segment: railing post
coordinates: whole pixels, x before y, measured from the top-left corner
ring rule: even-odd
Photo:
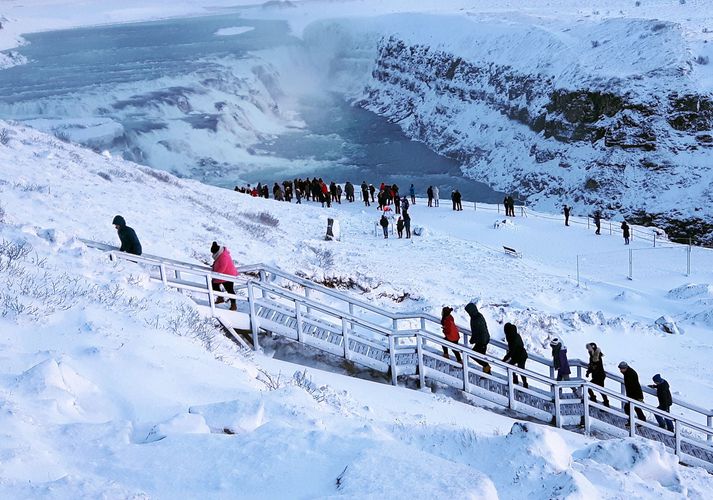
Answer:
[[[589,411],[590,411],[590,402],[588,394],[586,388],[586,383],[581,385],[581,390],[583,401],[583,407],[584,429],[585,435],[589,435],[591,426]]]
[[[629,271],[628,278],[629,280],[633,280],[633,250],[629,249]]]
[[[466,392],[470,392],[469,375],[469,364],[468,360],[469,358],[467,353],[464,350],[461,355],[463,362],[463,390]]]
[[[580,284],[580,264],[579,266],[580,257],[578,253],[576,257],[577,261],[576,267],[577,275],[577,285],[579,288]]]
[[[346,318],[342,317],[341,319],[342,327],[343,346],[344,354],[344,359],[350,360],[349,347],[349,334],[347,326],[347,322]]]
[[[254,350],[259,350],[258,336],[259,326],[259,321],[258,317],[256,313],[254,291],[253,287],[253,283],[249,281],[248,284],[248,294],[249,308],[251,329],[253,338],[253,342]]]
[[[393,335],[389,335],[389,347],[390,361],[391,381],[393,386],[397,385],[396,361],[395,348],[395,339]]]
[[[514,409],[515,401],[514,386],[512,368],[508,367],[507,369],[508,385],[508,409]]]
[[[549,368],[549,375],[551,379],[555,379],[555,370],[553,365],[550,365]]]
[[[311,289],[307,287],[304,288],[305,294],[305,298],[309,300],[310,298],[310,291]],[[306,306],[306,313],[309,315],[311,311],[311,309],[307,304]]]
[[[625,386],[623,382],[620,382],[620,393],[625,396],[626,394]],[[622,411],[625,409],[625,401],[620,401],[620,404]]]
[[[425,378],[423,358],[423,338],[420,334],[417,337],[417,354],[418,364],[419,384],[419,388],[423,389],[425,386]]]
[[[160,277],[162,282],[165,288],[167,285],[167,280],[165,264],[163,263],[162,262],[159,266]]]
[[[708,428],[713,427],[713,415],[708,415],[707,418],[707,426],[710,427]],[[709,434],[711,433],[707,434],[707,441],[709,442],[713,441],[713,434]]]
[[[655,249],[656,245],[656,232],[653,232],[653,246]]]
[[[633,438],[636,434],[636,428],[635,419],[636,407],[634,402],[632,401],[629,405],[629,411],[630,409],[629,416],[629,435]]]
[[[209,305],[211,311],[211,315],[214,317],[216,316],[215,305],[215,300],[214,291],[212,287],[212,281],[210,275],[205,276],[206,280],[208,293]]]
[[[690,242],[687,248],[687,271],[686,276],[690,276],[691,268],[691,254],[692,250]]]
[[[612,235],[613,234],[612,229],[611,221],[609,221],[609,227],[610,235]]]
[[[296,326],[298,342],[303,343],[303,326],[301,310],[301,305],[299,301],[295,301]]]
[[[555,426],[559,428],[561,427],[561,417],[560,398],[561,400],[560,393],[560,389],[558,383],[553,383],[554,394]]]
[[[679,457],[680,459],[681,453],[681,427],[680,422],[676,421],[675,424],[674,432],[675,444],[675,455]]]
[[[264,270],[260,270],[259,273],[260,282],[266,282],[266,274]],[[261,297],[264,298],[265,298],[265,290],[263,289],[261,289]]]

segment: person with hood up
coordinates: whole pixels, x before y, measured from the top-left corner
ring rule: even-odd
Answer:
[[[556,337],[551,340],[550,345],[551,349],[552,349],[553,365],[557,372],[557,381],[567,381],[570,379],[571,371],[567,355],[567,348],[562,343],[559,338]]]
[[[466,305],[465,310],[470,315],[470,322],[471,336],[469,341],[473,346],[473,350],[478,353],[485,355],[490,339],[487,323],[483,315],[479,311],[474,300]],[[491,367],[489,363],[476,359],[476,362],[483,367],[483,373],[491,374]]]
[[[403,238],[404,220],[400,216],[397,221],[397,225],[396,226],[397,228],[398,238]]]
[[[625,390],[625,395],[629,398],[642,402],[644,401],[643,392],[638,377],[638,373],[624,361],[619,363],[618,367],[624,378]],[[640,407],[636,407],[635,411],[638,418],[643,421],[647,421],[645,415]],[[630,415],[631,410],[630,405],[627,401],[624,406],[625,414]]]
[[[127,226],[124,218],[120,215],[116,215],[114,218],[112,223],[116,228],[121,244],[120,251],[140,256],[142,253],[142,248],[139,240],[133,228]]]
[[[524,369],[528,356],[524,346],[523,340],[517,331],[517,327],[509,322],[504,325],[504,332],[508,346],[508,350],[503,360],[503,361],[520,368]],[[513,382],[518,385],[518,375],[513,372]],[[522,376],[524,388],[528,388],[527,378]]]
[[[460,334],[453,317],[451,314],[453,309],[445,305],[442,310],[442,315],[441,324],[446,340],[457,344],[460,339]],[[459,351],[454,351],[457,362],[462,364],[462,358]],[[448,349],[448,347],[443,346],[444,357],[450,359]]]
[[[630,228],[626,221],[623,221],[621,225],[622,233],[625,243],[625,245],[629,245],[630,241]]]
[[[238,272],[233,261],[230,253],[227,247],[219,246],[214,240],[210,250],[213,258],[212,271],[216,273],[224,274],[232,276],[238,276]],[[212,289],[219,292],[222,284],[227,293],[234,295],[234,282],[216,278],[212,278]],[[235,298],[230,298],[230,311],[237,311],[237,302]],[[214,303],[219,304],[225,302],[224,297],[217,297]]]
[[[603,366],[603,354],[600,348],[598,348],[597,344],[592,342],[585,345],[589,355],[589,364],[586,372],[586,376],[591,376],[591,382],[604,388],[604,382],[606,377],[606,373]],[[591,388],[588,389],[589,399],[594,402],[598,401],[594,392]],[[606,393],[601,393],[604,406],[609,407],[609,401]]]
[[[648,387],[656,389],[658,401],[659,402],[658,409],[669,412],[673,402],[669,384],[666,380],[662,378],[660,374],[653,375],[653,384]],[[672,420],[661,416],[655,413],[656,420],[660,428],[664,428],[671,432],[674,432],[674,424]]]

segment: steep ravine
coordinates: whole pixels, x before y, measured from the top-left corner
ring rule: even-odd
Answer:
[[[623,40],[603,41],[628,47],[639,39],[645,50],[656,51],[659,44],[671,53],[662,63],[616,77],[593,73],[580,59],[551,70],[552,64],[503,63],[503,57],[484,58],[474,50],[464,55],[437,44],[417,43],[418,35],[385,35],[379,39],[372,69],[358,104],[398,122],[410,136],[429,145],[432,149],[462,162],[464,174],[502,190],[515,193],[530,204],[543,209],[559,210],[562,203],[574,204],[577,215],[589,214],[599,207],[605,216],[664,227],[672,238],[693,238],[699,242],[712,243],[713,218],[710,158],[713,153],[713,96],[691,83],[690,74],[696,63],[679,45],[680,32],[674,23],[636,21]],[[536,46],[523,58],[537,61]],[[587,48],[596,56],[598,41]],[[351,33],[346,42],[359,39]],[[483,40],[484,45],[493,44],[492,40]],[[341,54],[349,52],[343,44]],[[543,54],[543,59],[558,57]]]

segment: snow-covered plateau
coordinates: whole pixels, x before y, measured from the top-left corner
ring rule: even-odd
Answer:
[[[137,232],[146,253],[197,263],[209,260],[212,240],[228,246],[238,266],[261,262],[320,283],[353,284],[340,290],[394,312],[420,311],[435,314],[450,304],[459,325],[469,324],[464,305],[477,300],[494,339],[502,339],[504,322],[516,323],[529,353],[549,356],[549,342],[556,335],[568,345],[570,358],[586,359],[585,342],[600,345],[608,371],[625,359],[646,385],[657,372],[669,381],[674,396],[708,409],[713,401],[713,256],[707,250],[640,238],[651,231],[635,225],[634,241],[625,249],[618,225],[604,225],[599,236],[579,217],[567,228],[555,208],[562,201],[607,205],[609,215],[637,213],[664,225],[675,217],[705,226],[710,216],[706,134],[712,81],[705,62],[711,7],[709,1],[602,1],[576,7],[577,2],[451,1],[271,2],[250,12],[251,17],[286,18],[305,46],[299,65],[308,60],[322,84],[398,121],[410,135],[463,160],[465,173],[525,194],[542,210],[506,220],[494,208],[465,203],[465,211],[452,211],[447,200],[430,209],[421,198],[410,209],[413,225],[424,228],[413,240],[376,236],[377,208],[346,202],[328,209],[307,201],[299,205],[252,197],[89,150],[16,122],[0,122],[0,498],[531,498],[535,499],[710,498],[713,477],[703,468],[682,465],[662,444],[637,438],[603,439],[538,424],[436,384],[422,391],[347,376],[340,367],[316,366],[299,349],[246,352],[226,337],[201,306],[152,280],[142,265],[113,261],[78,238],[118,244],[111,218],[120,213]],[[34,30],[212,12],[235,1],[171,2],[42,0],[3,2],[1,45],[12,48],[21,34]],[[294,61],[284,57],[270,62],[284,89],[304,79],[283,73]],[[342,241],[324,241],[327,216],[340,220]],[[289,121],[266,113],[263,125],[273,130]],[[91,122],[106,137],[117,133],[112,122]],[[689,94],[697,104],[672,111]],[[502,253],[503,245],[519,250],[520,260]]]

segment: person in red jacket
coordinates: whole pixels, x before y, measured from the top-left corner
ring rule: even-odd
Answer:
[[[212,271],[216,273],[224,274],[232,276],[238,276],[238,272],[233,261],[230,253],[227,247],[219,246],[214,240],[211,247],[211,253],[213,258]],[[233,282],[216,278],[212,278],[212,290],[219,291],[222,284],[226,292],[230,294],[235,294]],[[235,298],[230,298],[230,310],[237,311],[237,302]],[[218,297],[214,303],[218,304],[225,302],[224,297]]]
[[[460,339],[459,331],[451,314],[453,309],[445,305],[442,310],[442,318],[441,323],[446,340],[447,340],[453,343],[458,343]],[[462,363],[462,360],[460,352],[454,350],[455,356],[458,363]],[[449,359],[448,347],[443,346],[444,356]]]

